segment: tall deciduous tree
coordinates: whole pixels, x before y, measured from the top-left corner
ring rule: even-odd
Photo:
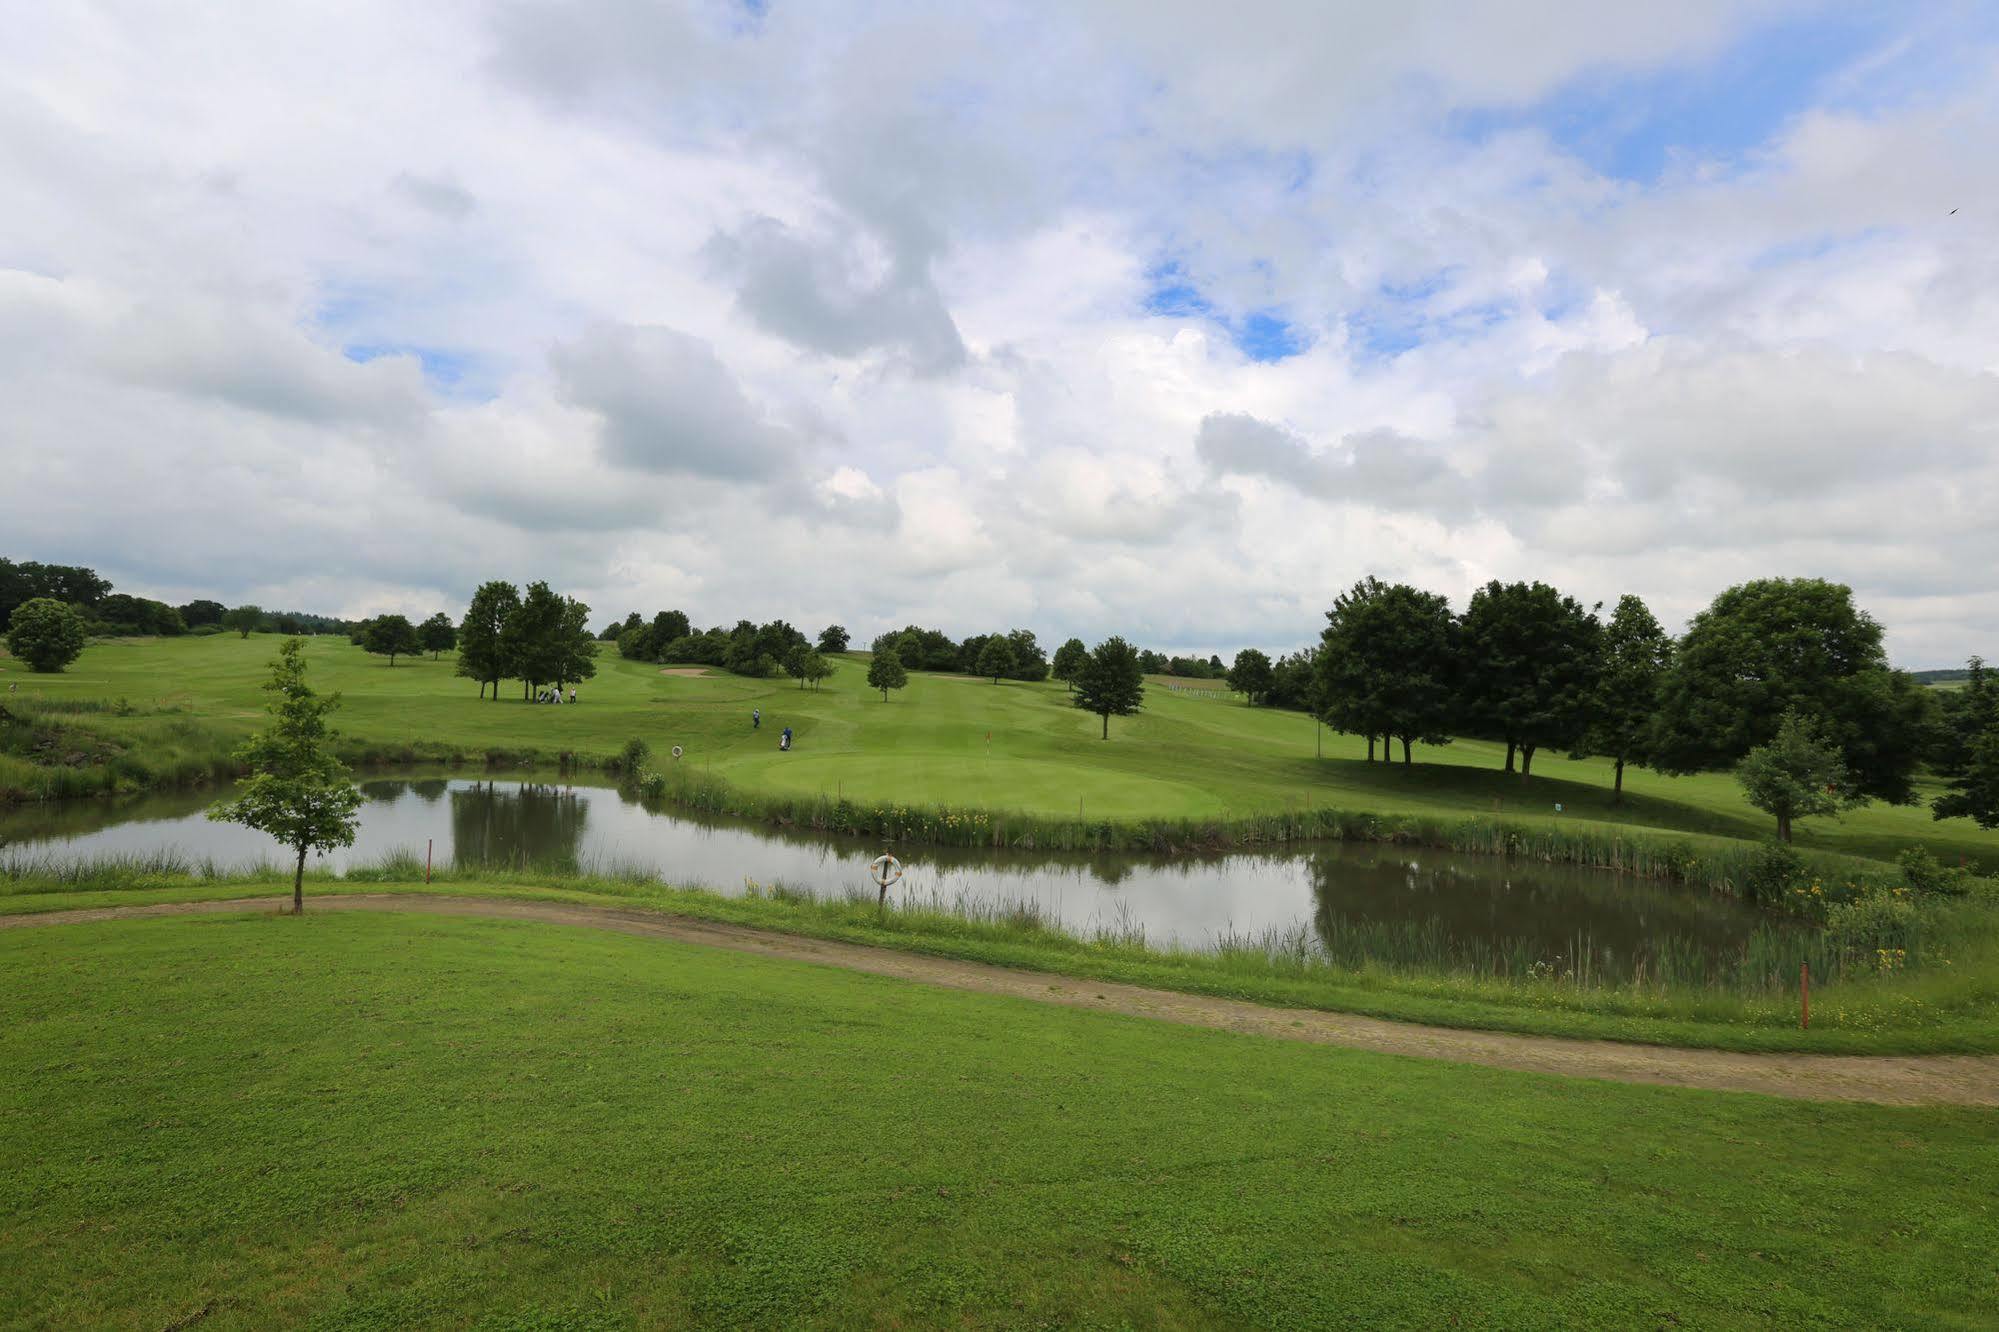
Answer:
[[[418,628],[418,635],[422,649],[431,652],[434,660],[442,652],[454,648],[457,638],[457,630],[447,614],[440,611],[427,619]]]
[[[1254,705],[1258,699],[1268,694],[1275,680],[1274,668],[1268,655],[1257,649],[1245,648],[1238,652],[1226,674],[1226,682],[1231,689],[1244,695],[1247,704]]]
[[[589,679],[595,675],[596,641],[588,629],[589,606],[574,598],[563,597],[553,639],[547,649],[545,660],[552,673],[549,678],[557,687]]]
[[[1368,736],[1371,756],[1375,736],[1383,738],[1383,760],[1388,760],[1387,739],[1400,738],[1405,765],[1410,763],[1412,743],[1448,744],[1456,680],[1456,625],[1445,598],[1404,584],[1385,584],[1369,576],[1335,599],[1316,659],[1318,704],[1327,723],[1342,731]]]
[[[475,593],[459,629],[459,651],[457,675],[480,681],[482,698],[489,684],[493,700],[498,700],[498,682],[508,674],[506,628],[521,605],[519,591],[509,582],[494,579],[481,585]]]
[[[871,659],[866,679],[869,687],[880,691],[884,702],[888,700],[888,691],[905,687],[908,682],[908,672],[901,654],[903,643],[902,634],[892,633],[879,636],[871,646]]]
[[[1522,776],[1530,775],[1533,756],[1542,746],[1573,746],[1580,742],[1588,720],[1594,691],[1601,626],[1576,600],[1541,582],[1502,584],[1494,580],[1475,592],[1460,623],[1459,649],[1463,665],[1458,696],[1461,725],[1465,732],[1506,742],[1505,771],[1513,771],[1517,751]]]
[[[1737,776],[1751,804],[1775,816],[1779,841],[1792,841],[1792,822],[1798,818],[1832,815],[1867,800],[1856,788],[1840,750],[1818,722],[1790,709],[1781,716],[1771,741],[1752,748],[1737,767]]]
[[[32,671],[44,673],[59,672],[79,655],[85,644],[85,628],[81,617],[70,605],[52,598],[39,597],[27,600],[14,607],[8,621],[6,640],[11,654],[28,665]]]
[[[1602,637],[1598,671],[1584,743],[1586,751],[1610,757],[1614,763],[1614,803],[1620,803],[1626,763],[1645,763],[1663,677],[1671,659],[1672,641],[1640,598],[1629,593],[1620,599]]]
[[[1056,651],[1053,657],[1051,671],[1055,678],[1064,681],[1073,693],[1075,679],[1087,661],[1088,649],[1079,638],[1072,637],[1064,642]]]
[[[525,698],[531,698],[537,686],[553,682],[557,677],[556,643],[560,632],[564,610],[564,600],[543,581],[535,581],[525,589],[519,608],[508,618],[501,635],[502,652],[509,673],[523,680]]]
[[[1972,657],[1964,687],[1948,693],[1939,729],[1941,733],[1935,767],[1950,783],[1948,791],[1932,801],[1933,818],[1970,817],[1982,828],[1999,828],[1999,691],[1980,657]]]
[[[991,678],[994,684],[1014,670],[1015,657],[1011,642],[1005,635],[995,634],[986,639],[979,651],[976,662],[977,673],[982,677]]]
[[[398,614],[386,614],[371,621],[364,632],[362,645],[368,653],[388,656],[390,668],[394,666],[396,656],[414,654],[422,649],[422,644],[416,629],[405,616]]]
[[[363,796],[328,746],[335,733],[327,725],[325,716],[338,706],[338,694],[321,698],[307,684],[302,640],[293,637],[282,644],[269,683],[271,724],[248,742],[237,754],[252,770],[234,799],[214,806],[207,815],[213,820],[236,822],[268,834],[295,851],[294,913],[303,912],[302,875],[307,853],[352,844]]]
[[[1142,706],[1145,689],[1139,651],[1121,637],[1113,636],[1100,644],[1089,654],[1074,680],[1074,705],[1102,718],[1102,738],[1107,740],[1109,717],[1135,715]]]
[[[817,641],[817,648],[821,653],[834,654],[846,651],[850,640],[849,631],[841,625],[833,624],[822,630]]]
[[[256,631],[262,623],[263,611],[255,605],[246,604],[232,609],[221,617],[221,623],[225,628],[237,631],[240,637],[247,639],[250,633]]]
[[[1860,794],[1895,803],[1909,803],[1933,704],[1910,675],[1888,668],[1880,625],[1854,605],[1850,588],[1818,579],[1766,579],[1730,588],[1695,618],[1679,644],[1663,682],[1658,720],[1652,738],[1653,766],[1674,774],[1725,767],[1773,738],[1780,720],[1788,710],[1817,719],[1840,752]]]

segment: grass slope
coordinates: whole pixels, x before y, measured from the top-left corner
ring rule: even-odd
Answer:
[[[1110,818],[1206,817],[1327,805],[1381,813],[1501,814],[1544,822],[1621,824],[1731,838],[1765,838],[1770,821],[1746,804],[1728,773],[1671,778],[1629,771],[1625,805],[1610,804],[1608,763],[1541,755],[1531,782],[1498,772],[1503,748],[1477,740],[1420,749],[1414,767],[1365,763],[1363,742],[1316,728],[1300,714],[1248,708],[1202,692],[1150,688],[1142,715],[1113,721],[1111,740],[1099,741],[1097,719],[1072,708],[1061,684],[1004,684],[919,674],[887,703],[864,686],[865,657],[836,658],[837,674],[818,691],[799,690],[793,682],[673,675],[606,651],[577,708],[527,706],[505,688],[500,702],[478,700],[475,684],[453,677],[453,660],[401,659],[394,668],[339,639],[309,639],[308,657],[316,686],[340,690],[348,702],[338,722],[355,751],[383,757],[440,753],[610,756],[634,734],[648,739],[660,756],[677,743],[697,765],[749,790]],[[273,636],[95,642],[64,675],[35,676],[0,658],[0,672],[29,699],[128,699],[136,716],[92,715],[89,724],[140,748],[160,742],[148,734],[196,720],[234,738],[257,725]],[[1999,870],[1999,836],[1963,819],[1934,822],[1926,806],[1871,808],[1799,827],[1800,845],[1883,860],[1919,842],[1941,855]],[[0,789],[26,782],[22,760],[0,756]],[[797,731],[797,751],[778,754],[775,733],[786,724]],[[752,707],[766,714],[762,733],[749,728]]]
[[[1999,1119],[1974,1112],[1824,1106],[1556,1079],[1265,1042],[609,935],[509,923],[331,916],[241,917],[37,929],[0,936],[0,1216],[0,1314],[18,1326],[460,1326],[593,1328],[642,1324],[1104,1326],[1979,1325],[1999,1303],[1990,1254],[1999,1239]]]

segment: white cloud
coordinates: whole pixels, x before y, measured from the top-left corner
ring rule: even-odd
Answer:
[[[1122,632],[1165,647],[1291,646],[1311,639],[1331,595],[1367,571],[1424,581],[1460,599],[1486,577],[1546,577],[1590,601],[1635,589],[1673,620],[1745,576],[1812,572],[1851,580],[1912,665],[1996,649],[1999,374],[1999,187],[1970,166],[1999,154],[1993,32],[1946,5],[1885,26],[1880,44],[1723,149],[1677,148],[1668,86],[1774,22],[1810,22],[1811,3],[1702,0],[1676,6],[1381,4],[787,5],[475,2],[194,13],[43,5],[21,15],[0,52],[0,525],[7,555],[92,562],[129,588],[355,611],[460,602],[483,576],[548,577],[610,614],[680,603],[705,622],[749,615],[873,628],[926,619],[961,633],[1025,623],[1049,638]],[[1647,79],[1621,115],[1677,150],[1657,180],[1609,178],[1570,149],[1537,98]],[[1302,353],[1259,364],[1246,320],[1283,318]],[[1762,111],[1718,104],[1703,124]]]

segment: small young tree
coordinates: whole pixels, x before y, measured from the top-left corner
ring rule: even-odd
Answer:
[[[396,656],[414,654],[422,649],[422,643],[415,628],[405,616],[398,614],[385,614],[370,622],[364,632],[362,645],[368,653],[388,656],[390,668],[394,666]]]
[[[872,657],[866,678],[870,688],[881,691],[884,703],[888,700],[888,691],[905,687],[908,682],[908,673],[900,655],[900,635],[889,634],[876,639],[872,647]]]
[[[805,687],[807,675],[807,655],[812,650],[801,644],[795,644],[785,652],[783,659],[783,667],[786,673],[798,680],[801,690]]]
[[[820,652],[815,650],[808,653],[805,662],[805,678],[816,691],[821,681],[832,676],[836,670],[833,664]]]
[[[431,652],[434,660],[444,651],[454,649],[457,639],[457,628],[446,613],[439,611],[418,627],[418,636],[423,649]]]
[[[1120,636],[1106,640],[1090,653],[1075,679],[1074,705],[1101,717],[1103,724],[1102,739],[1108,739],[1108,719],[1113,715],[1124,716],[1133,715],[1141,709],[1144,692],[1143,672],[1138,650]]]
[[[27,664],[32,671],[43,673],[59,672],[79,655],[85,643],[85,630],[81,616],[69,605],[54,598],[38,597],[20,603],[10,615],[6,639],[10,653]]]
[[[269,682],[271,725],[250,739],[237,754],[253,770],[234,799],[212,807],[209,819],[236,822],[266,833],[296,852],[293,913],[303,912],[302,877],[307,852],[352,844],[363,796],[328,747],[334,733],[326,724],[326,715],[339,705],[338,694],[320,698],[306,683],[302,639],[289,638],[282,645]]]
[[[1736,774],[1751,804],[1777,818],[1779,841],[1790,843],[1793,819],[1836,815],[1843,810],[1866,803],[1866,797],[1860,793],[1837,744],[1827,737],[1820,722],[1787,709],[1771,742],[1752,748],[1737,767]]]
[[[1073,693],[1075,680],[1088,658],[1088,650],[1079,638],[1071,637],[1057,649],[1052,660],[1051,675],[1065,682]]]
[[[1237,653],[1233,664],[1226,673],[1225,680],[1231,689],[1244,695],[1247,703],[1253,705],[1259,697],[1266,695],[1274,684],[1274,669],[1268,655],[1254,648],[1245,648]]]
[[[850,640],[849,630],[835,623],[822,630],[817,643],[818,650],[823,653],[834,654],[846,651]]]
[[[976,668],[980,677],[990,677],[995,685],[1015,668],[1015,655],[1012,644],[1004,634],[995,634],[985,640],[977,657]]]
[[[221,617],[221,623],[225,628],[237,631],[240,637],[247,639],[250,633],[255,631],[260,627],[264,614],[258,606],[246,604],[232,609]]]

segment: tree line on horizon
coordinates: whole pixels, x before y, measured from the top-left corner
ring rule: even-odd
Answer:
[[[1503,770],[1527,776],[1541,750],[1612,760],[1614,800],[1621,801],[1625,768],[1634,764],[1675,776],[1734,768],[1752,802],[1775,817],[1780,840],[1789,841],[1793,819],[1830,814],[1873,800],[1914,804],[1916,776],[1925,763],[1952,784],[1932,805],[1936,818],[1967,814],[1984,827],[1999,827],[1999,693],[1974,657],[1968,688],[1939,695],[1887,662],[1880,623],[1854,605],[1850,588],[1820,579],[1763,579],[1729,588],[1673,639],[1636,595],[1622,597],[1608,619],[1543,582],[1487,583],[1455,614],[1443,594],[1368,577],[1336,597],[1316,647],[1276,662],[1254,648],[1238,653],[1227,680],[1247,701],[1301,706],[1335,729],[1368,738],[1368,760],[1392,761],[1393,742],[1409,764],[1412,746],[1472,737],[1505,744]]]

